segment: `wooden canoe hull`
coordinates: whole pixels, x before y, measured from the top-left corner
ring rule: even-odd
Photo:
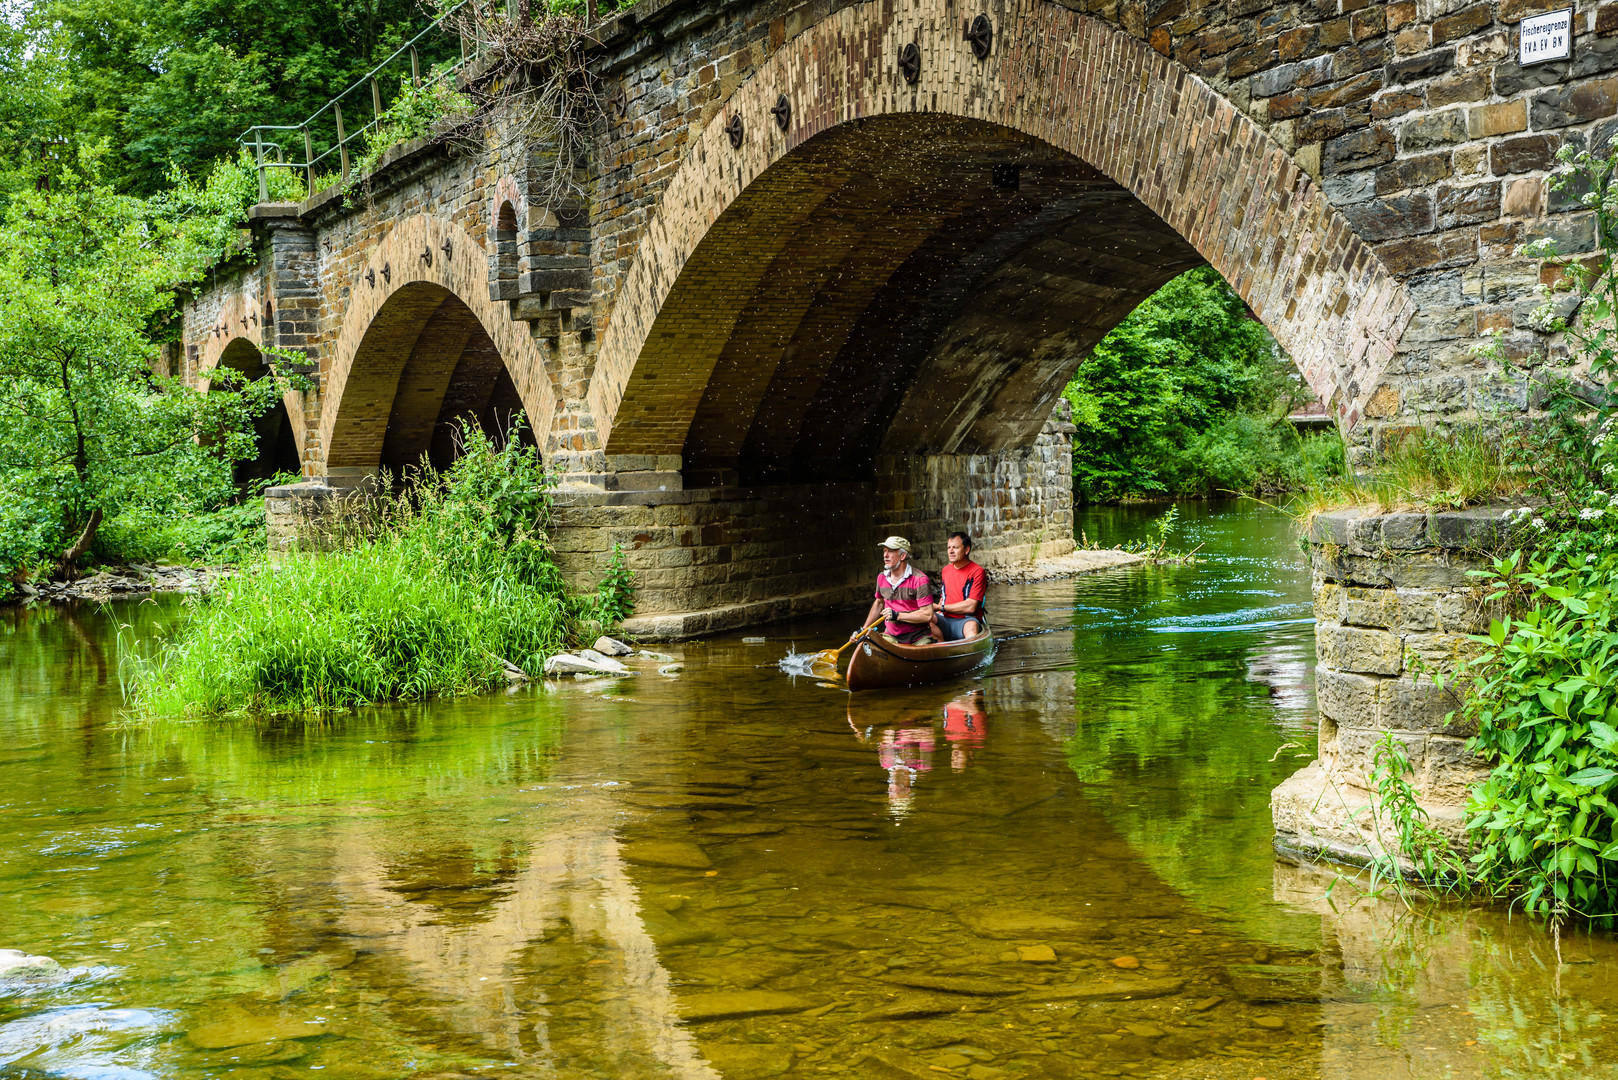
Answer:
[[[873,633],[854,647],[846,672],[846,682],[851,692],[923,685],[965,675],[988,661],[994,649],[992,634],[986,628],[975,637],[964,641],[912,646],[896,644]]]

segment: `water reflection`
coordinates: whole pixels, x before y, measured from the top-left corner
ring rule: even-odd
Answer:
[[[948,766],[957,773],[966,768],[987,737],[987,716],[983,689],[975,688],[962,692],[958,687],[941,692],[953,698],[941,705],[917,706],[913,701],[902,704],[891,695],[849,695],[848,720],[860,743],[876,743],[878,763],[888,776],[888,806],[895,815],[902,815],[910,809],[916,782],[933,768],[934,755],[941,742],[948,750]]]
[[[1284,521],[1258,512],[1187,509],[1188,546],[1204,541],[1209,561],[998,591],[995,614],[1007,637],[987,676],[946,686],[853,698],[774,670],[790,639],[814,648],[846,635],[846,619],[775,629],[766,647],[724,638],[683,648],[678,682],[647,667],[621,687],[574,682],[507,696],[260,724],[120,726],[113,632],[150,637],[173,605],[4,613],[0,627],[0,775],[24,779],[0,788],[0,945],[54,956],[74,970],[60,979],[0,984],[0,1077],[342,1078],[891,1076],[1476,1077],[1611,1075],[1612,939],[1565,939],[1560,960],[1544,935],[1495,911],[1418,907],[1354,896],[1331,876],[1277,867],[1269,851],[1268,789],[1313,751],[1308,586]],[[1107,512],[1088,532],[1134,528],[1150,515]]]

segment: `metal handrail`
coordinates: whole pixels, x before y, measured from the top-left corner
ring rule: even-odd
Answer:
[[[266,170],[274,167],[305,170],[308,195],[315,193],[315,167],[334,153],[339,155],[342,181],[347,182],[350,171],[349,144],[377,126],[384,112],[378,75],[403,56],[409,55],[413,85],[419,90],[422,86],[420,56],[415,46],[429,35],[441,29],[443,22],[462,8],[469,0],[460,0],[452,8],[300,123],[287,125],[253,125],[238,137],[237,143],[252,150],[258,174],[260,202],[268,201]],[[368,83],[371,90],[373,116],[370,122],[354,132],[345,132],[341,101]],[[316,156],[310,129],[327,111],[333,114],[337,138],[334,144]],[[288,131],[301,132],[304,146],[304,161],[287,161],[281,144],[267,134]],[[460,62],[434,75],[428,85],[441,82],[462,68],[478,52],[477,42],[470,50],[463,36]],[[269,161],[266,156],[273,149],[276,160]]]
[[[456,4],[380,63],[314,112],[298,125],[254,125],[238,136],[238,144],[252,149],[257,170],[260,202],[268,202],[267,170],[273,167],[305,170],[307,195],[312,197],[315,192],[315,166],[335,153],[339,156],[342,183],[348,181],[351,165],[348,144],[377,127],[384,113],[378,74],[406,53],[410,58],[412,84],[419,91],[422,86],[420,57],[415,45],[430,34],[441,29],[444,22],[470,0],[459,0]],[[341,103],[346,97],[368,83],[371,91],[373,114],[371,121],[352,133],[345,132]],[[337,140],[319,155],[315,155],[310,127],[327,111],[332,111]],[[461,60],[433,75],[430,85],[441,82],[462,69],[481,52],[482,41],[473,41],[470,46],[464,34],[461,38]],[[301,133],[304,147],[304,161],[286,161],[284,148],[266,133],[296,131]],[[596,24],[598,0],[586,0],[586,26]],[[277,160],[267,161],[266,154],[273,148]]]

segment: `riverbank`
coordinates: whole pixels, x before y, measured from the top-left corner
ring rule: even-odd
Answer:
[[[150,565],[134,563],[123,566],[104,567],[92,574],[70,581],[18,582],[10,597],[0,601],[0,605],[89,601],[98,603],[122,599],[137,599],[158,594],[207,592],[219,582],[234,576],[238,568],[229,565],[207,566]]]
[[[1090,550],[1079,549],[1060,556],[1041,560],[1028,564],[992,570],[988,575],[991,582],[998,584],[1025,584],[1062,579],[1143,562],[1142,556],[1118,549]]]

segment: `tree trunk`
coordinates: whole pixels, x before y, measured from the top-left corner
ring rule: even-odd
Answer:
[[[74,544],[62,553],[56,565],[53,576],[63,579],[69,579],[74,572],[74,564],[89,549],[103,516],[102,508],[96,507],[92,512],[85,527]]]

